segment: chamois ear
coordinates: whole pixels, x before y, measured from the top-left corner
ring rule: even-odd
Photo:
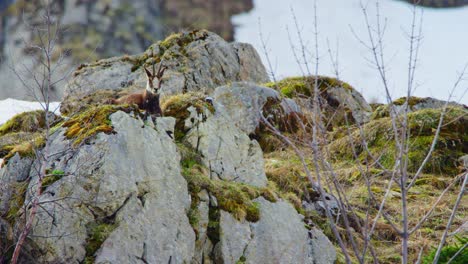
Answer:
[[[144,68],[146,75],[149,79],[153,79],[153,76],[149,70],[145,67]]]

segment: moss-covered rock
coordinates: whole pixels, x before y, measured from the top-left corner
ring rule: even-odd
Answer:
[[[16,115],[4,124],[0,126],[0,137],[6,134],[16,132],[35,132],[44,129],[46,125],[45,116],[45,112],[41,110],[36,110],[38,111],[24,112]],[[60,118],[54,114],[50,113],[49,118],[51,126]]]
[[[468,111],[461,108],[449,108],[445,116],[443,125],[441,129],[440,136],[435,149],[430,160],[426,165],[423,172],[430,173],[441,173],[456,174],[458,158],[468,153]],[[442,110],[438,109],[425,109],[408,114],[409,127],[410,133],[408,158],[409,160],[408,171],[415,172],[426,156],[434,137],[439,121]],[[374,157],[379,157],[380,163],[389,169],[393,167],[397,153],[394,138],[394,134],[392,126],[392,122],[390,118],[382,118],[370,122],[363,127],[363,134],[368,145],[370,151]],[[344,136],[336,140],[329,145],[330,158],[336,161],[353,160],[353,155],[350,140],[355,144],[358,158],[364,161],[367,157],[367,153],[364,149],[363,142],[359,129],[352,129],[351,138]]]
[[[94,259],[95,259],[94,255],[108,236],[110,235],[117,226],[117,225],[111,222],[99,220],[95,222],[88,223],[86,227],[88,236],[85,247],[86,253],[86,257],[84,261],[85,264],[89,264],[94,263]]]
[[[35,157],[35,150],[42,148],[45,143],[44,131],[46,127],[45,112],[40,110],[36,111],[26,112],[16,115],[0,127],[0,157],[7,161],[17,153],[19,153],[21,157]],[[49,113],[49,126],[52,127],[62,120],[62,118],[52,113]]]
[[[182,155],[181,163],[182,167],[182,174],[187,181],[193,199],[197,197],[199,192],[206,190],[211,195],[216,197],[218,208],[232,214],[236,219],[241,220],[245,219],[251,222],[258,222],[260,215],[259,205],[252,201],[256,198],[262,196],[266,199],[272,202],[276,202],[276,195],[272,193],[273,191],[267,187],[262,188],[232,181],[216,180],[209,178],[207,169],[201,164],[201,160],[198,153],[188,147],[183,145],[179,145],[179,150]]]
[[[165,100],[163,102],[161,106],[162,110],[164,116],[170,116],[176,118],[175,132],[175,136],[177,140],[181,139],[185,135],[189,128],[185,127],[185,122],[190,116],[189,108],[193,107],[197,113],[201,115],[203,120],[206,120],[207,115],[215,113],[215,109],[211,103],[205,100],[206,96],[201,93],[191,92],[189,93],[180,94],[169,97]]]
[[[123,111],[127,113],[133,112],[138,113],[138,109],[132,106],[124,105],[105,105],[92,107],[71,117],[65,122],[64,122],[62,126],[67,128],[64,134],[67,139],[73,140],[73,145],[77,146],[88,139],[101,132],[109,134],[114,132],[109,116],[118,111]]]
[[[380,105],[373,109],[373,113],[370,119],[375,119],[390,116],[390,105],[392,105],[393,109],[393,114],[398,115],[404,113],[407,103],[408,107],[408,111],[412,112],[424,109],[440,109],[444,107],[447,101],[439,100],[434,98],[428,97],[423,98],[419,97],[412,96],[407,99],[406,97],[402,97],[395,100],[390,104],[387,105]],[[468,109],[467,106],[462,105],[455,102],[448,102],[447,106],[454,107],[458,107]]]
[[[315,84],[319,93],[318,97],[324,123],[327,124],[328,129],[331,130],[335,127],[341,126],[347,123],[357,123],[362,124],[369,121],[372,110],[360,93],[355,90],[352,86],[335,78],[323,76],[309,76],[305,77],[295,77],[287,78],[276,83],[267,83],[266,86],[274,88],[281,92],[285,96],[289,98],[293,98],[300,104],[304,111],[313,109],[313,96]]]
[[[131,88],[120,90],[109,90],[105,89],[96,91],[90,94],[80,97],[75,96],[71,95],[65,97],[60,106],[60,110],[62,115],[69,116],[81,112],[82,112],[88,108],[95,106],[99,106],[105,104],[109,104],[111,99],[115,99],[129,94],[135,89]]]

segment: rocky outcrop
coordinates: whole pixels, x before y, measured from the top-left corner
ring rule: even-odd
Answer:
[[[266,177],[262,149],[253,136],[261,124],[259,114],[274,115],[273,108],[287,114],[301,110],[292,99],[283,99],[278,91],[255,84],[267,80],[266,73],[254,49],[244,44],[229,44],[216,35],[206,31],[194,31],[174,35],[152,46],[143,54],[103,60],[80,68],[69,85],[69,100],[64,102],[67,109],[67,119],[53,127],[47,145],[49,155],[45,165],[34,155],[43,145],[32,146],[27,156],[14,152],[0,171],[2,181],[0,201],[0,234],[7,245],[0,244],[1,253],[9,254],[8,250],[23,227],[21,219],[31,210],[28,206],[36,193],[41,165],[47,166],[39,199],[40,205],[32,230],[22,253],[22,262],[53,263],[332,263],[337,259],[334,247],[320,230],[305,227],[304,218],[282,195]],[[131,106],[102,105],[105,98],[116,96],[120,87],[125,86],[127,92],[141,87],[141,68],[146,64],[161,63],[161,59],[168,68],[162,87],[166,97],[162,104],[164,117],[142,120],[139,110]],[[90,87],[108,88],[94,92]]]
[[[186,183],[181,174],[176,144],[170,136],[175,122],[173,118],[157,118],[155,126],[143,126],[143,122],[130,114],[117,112],[109,116],[115,133],[101,134],[77,148],[70,148],[71,141],[64,138],[65,127],[52,134],[50,153],[61,153],[52,159],[47,166],[57,178],[47,184],[40,199],[42,205],[37,214],[31,240],[25,248],[25,255],[33,256],[38,263],[66,262],[73,263],[93,260],[97,263],[116,263],[122,261],[129,263],[147,262],[152,263],[181,263],[193,261],[198,264],[204,259],[217,263],[233,263],[243,259],[248,263],[269,263],[277,261],[289,263],[333,263],[335,256],[333,247],[327,239],[316,240],[303,225],[302,218],[291,205],[283,201],[271,202],[260,197],[253,201],[260,209],[260,217],[257,223],[239,219],[229,213],[220,210],[218,240],[213,240],[207,228],[213,220],[210,213],[217,205],[216,199],[207,191],[198,193],[200,220],[197,224],[205,228],[197,229],[197,239],[187,216],[191,200]],[[227,144],[222,147],[241,154],[244,147],[257,149],[244,152],[248,158],[248,153],[258,153],[251,161],[245,160],[237,164],[221,152],[219,156],[225,162],[211,167],[222,175],[236,172],[238,177],[218,177],[224,181],[237,181],[255,186],[266,186],[266,181],[262,165],[261,150],[246,136],[246,141],[241,141],[231,146]],[[28,193],[24,202],[28,203],[37,181],[37,162],[29,163],[15,156],[1,172],[11,191],[16,183],[26,180],[20,174],[28,173]],[[245,133],[233,126],[216,126],[221,136],[243,137]],[[315,262],[322,257],[315,252],[317,244],[326,249],[328,258],[322,262]],[[4,197],[8,192],[2,192],[2,202],[8,207],[11,203],[11,197]],[[201,142],[198,149],[209,161],[209,152],[205,152]],[[219,122],[219,117],[213,116],[203,122]],[[12,211],[2,206],[2,215]],[[259,159],[258,167],[253,166],[255,159]],[[186,137],[190,141],[192,131]],[[9,228],[20,228],[20,224]],[[200,126],[191,129],[199,130]]]
[[[218,86],[237,81],[265,82],[268,78],[265,69],[256,51],[249,44],[233,43],[228,43],[214,33],[202,30],[175,34],[162,41],[155,44],[142,54],[133,56],[126,56],[109,59],[82,66],[74,73],[74,77],[67,86],[67,96],[64,101],[66,105],[70,98],[82,97],[98,89],[144,89],[146,81],[142,67],[155,63],[162,63],[169,68],[165,72],[161,88],[163,95],[168,95],[186,92],[195,91],[210,93]]]

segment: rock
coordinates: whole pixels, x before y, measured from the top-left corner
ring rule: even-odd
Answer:
[[[240,222],[230,214],[221,210],[219,224],[220,222],[220,231],[222,234],[219,241],[216,245],[214,250],[215,254],[215,262],[218,263],[231,264],[235,264],[244,256],[246,248],[249,244],[252,234],[250,226],[248,222],[244,221]]]
[[[165,96],[190,91],[200,91],[208,93],[218,86],[237,81],[265,82],[269,79],[258,55],[251,45],[234,43],[228,43],[215,34],[207,31],[202,30],[175,34],[170,36],[164,40],[153,45],[145,52],[139,55],[113,58],[82,66],[75,72],[74,77],[67,85],[67,97],[72,96],[80,97],[90,93],[96,88],[103,89],[119,89],[131,86],[137,89],[144,89],[146,80],[141,66],[161,61],[168,67],[163,78],[161,90]]]
[[[268,100],[280,101],[280,96],[278,92],[270,88],[262,87],[252,83],[245,83],[233,83],[229,85],[216,88],[213,94],[214,100],[214,105],[217,112],[226,113],[233,124],[245,133],[250,134],[254,132],[259,126],[260,120],[260,116],[264,107]]]
[[[24,181],[28,178],[31,167],[33,160],[30,158],[21,158],[19,154],[17,152],[8,162],[9,166],[7,168],[8,171],[5,173],[7,174],[14,177],[15,181],[19,182],[23,182]]]
[[[461,166],[462,170],[468,170],[468,155],[465,155],[461,157],[458,160],[458,161]]]
[[[135,263],[143,259],[150,263],[166,263],[171,260],[175,263],[189,262],[193,257],[195,245],[195,236],[186,214],[190,203],[186,182],[180,173],[178,156],[175,145],[165,131],[158,131],[148,126],[142,128],[143,122],[133,118],[122,112],[118,112],[110,116],[116,133],[112,135],[99,134],[91,144],[82,146],[76,151],[68,152],[53,162],[55,167],[70,175],[62,178],[47,187],[40,199],[44,204],[38,213],[36,220],[37,225],[32,234],[39,236],[33,239],[38,248],[48,252],[36,258],[39,263],[54,262],[81,263],[85,257],[96,259],[96,263],[117,262]],[[67,146],[62,137],[63,131],[55,134],[50,146],[56,150]],[[105,234],[103,241],[91,253],[88,243],[95,237],[103,236]],[[53,220],[44,210],[58,217]],[[60,199],[55,203],[46,203],[52,199]]]
[[[155,129],[159,131],[160,132],[164,132],[172,138],[174,138],[174,128],[176,123],[176,119],[172,117],[160,117],[162,118],[157,118],[156,121]]]
[[[289,98],[293,98],[302,108],[311,109],[313,105],[312,102],[314,86],[317,82],[320,93],[319,99],[325,123],[329,125],[329,129],[346,124],[345,115],[350,123],[354,123],[363,124],[369,121],[372,113],[372,109],[359,92],[348,84],[334,78],[322,76],[310,76],[306,77],[292,77],[284,79],[276,83],[268,83],[266,86],[276,89]]]
[[[393,107],[394,111],[397,115],[403,114],[406,108],[406,103],[408,103],[409,109],[408,107],[409,113],[424,109],[442,109],[447,103],[447,107],[455,107],[464,109],[468,109],[468,106],[454,102],[448,102],[429,97],[423,98],[416,97],[412,96],[407,102],[406,97],[400,98],[392,102]],[[386,117],[390,116],[389,105],[381,105],[376,108],[372,116],[372,119]]]
[[[283,201],[279,201],[275,203],[271,203],[262,198],[255,199],[259,204],[261,212],[261,218],[257,223],[239,222],[226,213],[221,213],[220,222],[220,231],[223,235],[215,249],[215,255],[224,257],[222,263],[235,263],[242,258],[246,263],[333,263],[336,259],[335,249],[329,240],[318,230],[313,229],[308,234],[301,217],[291,205]]]
[[[213,245],[211,241],[208,236],[209,215],[210,205],[210,196],[206,190],[202,190],[198,195],[200,202],[197,208],[199,216],[198,225],[194,227],[197,231],[197,239],[195,242],[195,248],[194,257],[192,263],[200,264],[204,263],[206,264],[213,263],[211,254],[213,250]]]
[[[313,263],[335,263],[336,261],[337,255],[335,250],[329,239],[324,235],[322,231],[314,227],[309,231],[309,260]]]
[[[267,181],[265,173],[263,168],[264,164],[262,151],[257,141],[253,140],[230,121],[226,112],[217,111],[215,115],[207,118],[206,121],[199,123],[187,133],[185,140],[202,155],[204,164],[210,171],[211,178],[216,178],[224,180],[240,182],[261,187],[266,186]]]

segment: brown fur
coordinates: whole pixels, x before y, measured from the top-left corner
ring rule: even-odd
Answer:
[[[162,112],[160,106],[159,96],[159,91],[161,87],[161,79],[166,68],[161,63],[157,72],[156,71],[153,63],[153,72],[151,73],[148,69],[144,68],[147,78],[147,85],[146,89],[142,92],[132,94],[121,97],[117,99],[111,99],[110,102],[112,104],[135,104],[142,110],[146,110],[145,116],[145,120],[148,115],[155,116],[162,116]],[[157,85],[152,82],[156,79]]]
[[[159,105],[159,95],[151,93],[146,90],[142,92],[135,93],[128,95],[124,96],[117,99],[111,99],[110,102],[112,104],[127,104],[131,105],[136,104],[140,110],[144,110],[151,115],[161,116],[162,112]]]

